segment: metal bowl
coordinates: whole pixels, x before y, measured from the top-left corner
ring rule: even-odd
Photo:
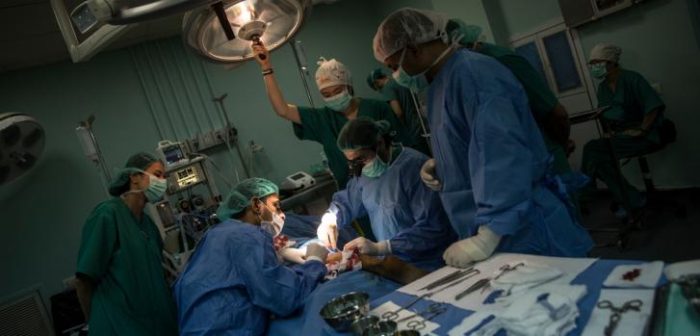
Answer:
[[[349,331],[352,323],[368,314],[369,310],[369,294],[362,292],[352,292],[330,300],[321,310],[319,315],[335,330],[341,332]]]
[[[414,330],[398,330],[392,335],[395,336],[420,336],[420,334],[418,331]]]
[[[363,331],[362,336],[393,336],[397,328],[396,322],[388,320],[384,320],[370,326]]]
[[[360,336],[363,334],[364,330],[379,323],[380,319],[378,316],[368,315],[357,320],[352,323],[350,329],[355,335]]]

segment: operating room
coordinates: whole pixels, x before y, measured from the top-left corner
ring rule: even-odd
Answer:
[[[700,0],[222,0],[86,0],[0,0],[0,239],[0,334],[5,335],[240,335],[433,335],[689,335],[700,331],[700,211],[700,133],[690,130],[700,124],[696,98],[700,90]],[[531,98],[538,93],[550,100],[560,123],[543,121]],[[611,120],[616,109],[642,109],[632,129]],[[603,84],[626,79],[625,99],[643,89],[639,102],[620,102],[615,88]],[[512,63],[523,62],[540,84],[529,86]],[[446,80],[442,67],[460,68],[474,77]],[[123,217],[101,219],[107,206],[121,207]],[[405,91],[410,99],[387,95],[386,84]],[[143,240],[147,242],[133,251],[119,239]],[[231,24],[230,34],[220,25],[222,12]],[[133,223],[139,227],[131,237],[122,227]],[[149,253],[150,266],[141,261],[141,253]],[[521,290],[522,281],[539,281]]]

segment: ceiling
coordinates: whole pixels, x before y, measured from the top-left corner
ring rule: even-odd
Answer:
[[[58,26],[49,0],[0,0],[0,54],[0,73],[20,69],[48,64],[70,59],[70,55]],[[146,41],[179,34],[181,30],[181,15],[147,22],[130,31],[113,43],[106,49],[116,49]]]
[[[0,73],[48,64],[71,59],[67,48],[53,12],[50,0],[0,0]],[[108,50],[117,49],[143,42],[180,34],[182,15],[176,15],[157,20],[140,23],[138,27],[131,30],[106,48]],[[313,4],[330,4],[340,0],[312,0]],[[79,2],[75,0],[68,1]]]

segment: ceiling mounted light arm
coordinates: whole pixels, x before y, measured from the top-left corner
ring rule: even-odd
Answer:
[[[228,19],[224,5],[222,2],[217,2],[211,5],[211,6],[216,15],[227,38],[230,41],[235,39],[235,35],[232,27]]]
[[[221,0],[159,0],[131,7],[125,6],[131,1],[119,0],[88,0],[88,6],[92,12],[100,21],[115,25],[124,25],[162,17],[177,14],[203,6],[211,5]]]

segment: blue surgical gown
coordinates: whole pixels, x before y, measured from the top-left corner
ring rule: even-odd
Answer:
[[[400,153],[381,176],[377,178],[362,176],[351,179],[346,188],[335,194],[329,211],[336,212],[338,224],[341,228],[350,224],[353,219],[365,215],[369,216],[373,233],[378,241],[389,240],[393,254],[407,262],[418,263],[433,261],[441,262],[443,250],[456,240],[456,235],[450,226],[438,194],[424,185],[419,176],[420,168],[429,157],[411,148],[403,148]],[[427,263],[426,267],[433,264]]]
[[[432,134],[431,140],[436,162],[436,172],[442,183],[441,198],[452,225],[462,239],[475,235],[479,226],[484,225],[503,237],[496,251],[561,256],[584,256],[593,245],[590,236],[576,221],[571,210],[565,206],[565,193],[556,193],[549,188],[550,159],[537,126],[530,112],[525,91],[510,71],[493,58],[461,49],[453,53],[432,81],[428,91],[428,117]]]
[[[313,290],[326,273],[326,265],[317,261],[310,261],[294,267],[286,267],[279,262],[272,244],[272,236],[258,227],[235,220],[229,220],[212,227],[200,242],[184,271],[175,283],[174,292],[178,310],[178,318],[181,335],[260,335],[265,333],[270,315],[287,316],[303,305],[304,300]]]

